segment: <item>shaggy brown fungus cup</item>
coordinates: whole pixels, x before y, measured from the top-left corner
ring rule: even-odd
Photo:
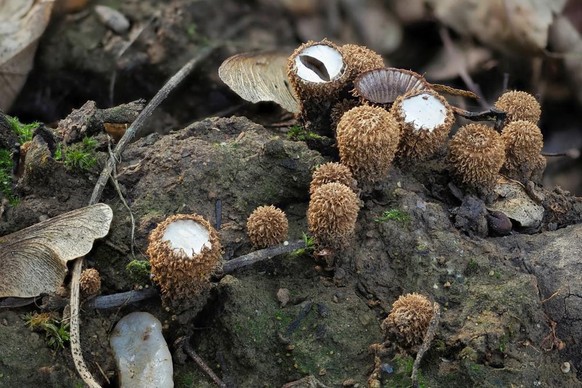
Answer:
[[[493,187],[497,180],[499,172],[505,161],[505,147],[500,135],[494,129],[483,124],[473,123],[461,127],[458,132],[454,135],[449,145],[448,162],[453,172],[461,183],[471,188],[483,191],[488,191]]]
[[[535,124],[529,121],[523,120],[519,120],[508,123],[503,129],[501,136],[505,146],[506,158],[503,168],[503,172],[507,174],[510,178],[521,180],[529,179],[534,171],[534,170],[545,167],[545,163],[540,167],[540,161],[546,162],[544,158],[540,159],[543,142],[543,136],[539,127]]]
[[[288,77],[291,85],[299,98],[301,106],[301,111],[298,118],[308,129],[320,132],[329,132],[331,107],[339,98],[340,94],[347,84],[349,75],[346,69],[346,65],[342,53],[337,45],[325,39],[318,42],[310,41],[298,47],[288,60]]]
[[[495,103],[495,107],[507,113],[507,121],[510,122],[520,120],[525,120],[537,124],[539,121],[541,114],[541,108],[539,103],[533,95],[523,91],[509,91],[502,94]]]
[[[362,72],[374,69],[383,68],[384,66],[384,62],[382,56],[370,49],[364,46],[353,44],[346,44],[340,47],[341,52],[347,65],[348,78],[351,82]]]
[[[314,171],[310,185],[310,195],[313,195],[316,189],[327,183],[336,182],[344,184],[355,192],[357,191],[357,183],[348,167],[336,162],[329,162],[321,165]]]
[[[342,117],[337,127],[336,136],[341,162],[349,168],[359,184],[367,185],[382,180],[387,174],[395,154],[400,138],[400,131],[398,123],[391,113],[382,108],[364,105],[348,110]]]
[[[359,207],[359,200],[356,194],[347,186],[337,182],[333,182],[324,184],[315,190],[310,199],[307,215],[309,230],[315,239],[318,246],[324,248],[341,249],[347,245],[354,233]]]
[[[169,217],[161,223],[150,233],[147,254],[150,258],[151,270],[154,282],[160,286],[164,302],[167,306],[175,306],[196,298],[210,285],[209,280],[211,275],[221,268],[221,246],[217,232],[202,216],[195,214],[177,214]]]
[[[91,268],[86,269],[81,273],[79,282],[80,290],[84,296],[91,296],[99,294],[101,286],[101,279],[98,270]]]
[[[414,346],[422,343],[424,337],[434,313],[434,307],[430,300],[426,297],[417,293],[410,293],[412,294],[401,295],[394,303],[391,311],[387,318],[383,321],[381,326],[386,336],[394,335],[403,346]]]
[[[454,122],[454,116],[453,111],[446,99],[433,90],[412,90],[397,98],[390,111],[399,122],[401,130],[401,137],[396,157],[400,164],[406,162],[423,160],[429,158],[445,145],[451,128]]]
[[[270,206],[261,206],[255,209],[250,215],[247,220],[247,232],[253,246],[260,248],[264,248],[276,245],[286,240],[288,232],[288,221],[284,211],[272,205]]]

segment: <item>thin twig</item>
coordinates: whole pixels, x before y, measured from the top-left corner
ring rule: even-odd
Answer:
[[[305,243],[302,239],[297,241],[291,242],[286,245],[282,244],[276,246],[254,251],[246,255],[240,256],[224,263],[223,268],[223,273],[230,273],[239,268],[280,255],[292,252],[298,249],[305,248]]]
[[[194,350],[190,344],[190,337],[183,339],[182,348],[198,365],[218,386],[222,388],[226,388],[227,386],[212,370],[202,359]]]
[[[121,191],[117,178],[117,170],[116,165],[114,165],[111,180],[118,194],[118,195],[124,206],[128,210],[130,217],[131,223],[131,227],[130,246],[132,258],[136,260],[134,248],[135,236],[135,220],[132,211],[126,201]],[[113,156],[111,148],[111,141],[108,144],[108,151],[110,156]]]
[[[98,296],[86,302],[83,306],[84,308],[97,309],[107,309],[116,308],[148,299],[159,295],[159,292],[154,288],[145,288],[141,290],[134,290],[108,295],[104,295]]]
[[[421,360],[426,352],[430,347],[430,345],[437,331],[440,320],[440,308],[439,304],[435,302],[433,306],[434,312],[428,328],[424,336],[423,341],[417,354],[414,362],[411,376],[412,384],[413,388],[418,388],[418,372]]]

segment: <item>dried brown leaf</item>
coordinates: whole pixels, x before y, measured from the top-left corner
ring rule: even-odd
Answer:
[[[231,89],[244,99],[251,102],[270,101],[275,102],[290,112],[298,113],[300,109],[298,100],[291,88],[287,75],[287,59],[289,54],[277,52],[255,54],[245,53],[235,55],[225,60],[218,70],[219,76]]]
[[[85,255],[91,250],[94,240],[103,237],[108,233],[113,214],[111,209],[108,205],[100,203],[68,212],[0,238],[0,297],[32,297],[44,293],[53,293],[61,286],[67,271],[67,262],[74,259]]]
[[[8,110],[24,84],[28,74],[32,68],[34,56],[39,39],[43,33],[49,21],[54,0],[28,0],[24,1],[18,0],[0,0],[0,110]]]

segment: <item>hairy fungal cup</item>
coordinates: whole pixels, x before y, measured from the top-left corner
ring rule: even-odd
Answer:
[[[399,339],[402,345],[409,346],[414,346],[422,343],[424,337],[434,313],[434,307],[430,300],[426,297],[417,293],[410,293],[412,294],[401,295],[394,303],[391,311],[387,318],[383,321],[381,326],[386,336],[393,335]]]
[[[359,201],[357,196],[349,187],[337,182],[333,182],[324,184],[315,190],[310,199],[307,215],[309,230],[315,239],[318,245],[322,248],[340,249],[346,246],[352,237],[354,232],[359,208]]]
[[[301,104],[301,111],[298,117],[308,129],[318,131],[328,130],[330,118],[330,111],[333,101],[337,100],[342,90],[346,85],[349,76],[342,53],[337,45],[325,39],[319,42],[310,41],[298,47],[288,60],[288,77],[292,87],[298,96]]]
[[[496,183],[499,172],[505,161],[505,147],[500,135],[494,129],[483,124],[473,123],[461,127],[458,132],[454,135],[449,145],[448,161],[453,172],[461,183],[474,189],[487,191],[491,189]]]
[[[390,111],[400,124],[401,132],[401,138],[397,153],[397,158],[400,162],[409,161],[423,160],[433,155],[446,143],[451,128],[454,122],[453,110],[445,99],[433,90],[412,90],[397,98]]]
[[[353,80],[362,72],[374,69],[383,68],[384,66],[384,62],[382,56],[370,49],[364,46],[353,44],[346,44],[340,47],[340,50],[343,56],[347,66],[348,76],[349,80]]]
[[[353,190],[355,193],[357,190],[357,183],[348,167],[336,162],[329,162],[319,166],[313,173],[310,185],[310,195],[313,195],[315,191],[324,184],[334,182],[341,183]]]
[[[79,282],[80,289],[83,295],[87,296],[91,296],[99,294],[101,286],[101,279],[98,270],[92,268],[83,270],[81,274]]]
[[[221,246],[217,232],[202,216],[194,214],[177,214],[169,217],[161,223],[150,233],[147,254],[150,258],[152,278],[161,288],[164,303],[169,306],[176,306],[194,299],[209,286],[210,276],[221,267]]]
[[[400,137],[400,130],[397,120],[384,108],[362,105],[347,111],[342,117],[337,127],[336,136],[341,162],[349,168],[359,184],[365,185],[379,181],[386,176],[396,152]]]
[[[540,168],[540,158],[543,145],[543,136],[539,127],[530,121],[520,120],[508,123],[503,129],[501,136],[505,146],[506,160],[502,170],[511,178],[522,180],[529,179],[534,171]],[[545,168],[545,160],[542,156],[543,163]]]
[[[495,107],[507,113],[507,121],[510,122],[520,120],[524,120],[532,122],[534,124],[538,124],[541,114],[541,108],[539,103],[533,95],[523,91],[509,91],[502,94],[495,103]]]
[[[261,206],[255,209],[250,215],[247,220],[247,233],[254,247],[263,248],[276,245],[286,240],[288,232],[288,221],[284,211],[272,205],[270,206]]]

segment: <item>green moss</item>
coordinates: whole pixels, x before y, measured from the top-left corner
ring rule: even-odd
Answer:
[[[391,209],[383,212],[382,215],[374,219],[375,222],[381,222],[379,223],[390,221],[395,221],[403,224],[407,224],[410,222],[411,218],[409,214],[405,212],[398,209]]]
[[[130,278],[134,283],[139,284],[143,284],[149,282],[151,270],[151,266],[149,261],[141,260],[133,260],[127,264],[126,269]]]
[[[388,378],[384,379],[384,387],[399,388],[407,388],[412,386],[412,381],[411,376],[415,359],[410,356],[402,356],[396,355],[391,361],[394,367],[394,372]],[[418,379],[419,387],[426,387],[427,385],[426,379],[423,375],[420,369],[418,371]]]
[[[21,123],[17,117],[5,116],[13,131],[18,135],[20,144],[24,143],[31,140],[35,129],[39,127],[42,124],[39,122],[34,122],[29,124],[25,124]]]
[[[474,275],[478,273],[479,269],[479,266],[477,262],[472,258],[471,258],[467,264],[465,271],[465,275],[468,276]]]
[[[97,141],[91,137],[85,137],[82,142],[74,144],[70,146],[65,146],[59,144],[55,153],[55,159],[63,161],[66,167],[70,169],[85,170],[91,170],[97,163],[95,152],[97,145]]]
[[[12,184],[12,178],[13,162],[11,152],[5,149],[0,149],[0,191],[9,201],[13,205],[17,203],[18,199],[13,193]]]
[[[303,127],[298,125],[291,126],[287,134],[288,138],[291,140],[298,141],[317,140],[321,140],[322,136],[308,130]]]

